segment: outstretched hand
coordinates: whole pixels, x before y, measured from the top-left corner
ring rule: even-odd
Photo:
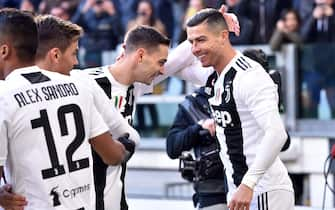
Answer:
[[[222,14],[223,15],[228,26],[228,30],[231,32],[235,32],[233,33],[237,36],[241,35],[240,34],[240,27],[239,22],[237,16],[233,13],[229,13],[227,12],[227,8],[223,3],[220,8],[219,10]]]

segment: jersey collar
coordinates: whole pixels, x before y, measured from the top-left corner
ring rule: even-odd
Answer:
[[[237,60],[237,59],[243,55],[240,51],[236,50],[235,49],[236,53],[236,54],[226,66],[225,66],[220,75],[217,76],[222,77],[223,77],[231,68],[235,63]]]
[[[16,69],[14,70],[9,74],[7,76],[5,79],[5,81],[6,81],[12,78],[13,77],[14,77],[23,73],[26,73],[39,71],[41,70],[38,66],[34,65],[34,66],[25,67]]]

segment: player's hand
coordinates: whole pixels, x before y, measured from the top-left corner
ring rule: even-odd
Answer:
[[[120,53],[116,58],[116,61],[120,61],[121,60],[125,57],[125,49],[126,47],[124,42],[122,45],[122,47]]]
[[[240,184],[240,185],[237,189],[237,190],[233,195],[228,205],[228,209],[233,210],[248,210],[250,209],[250,205],[253,195],[253,190],[245,185],[244,184]]]
[[[129,139],[129,134],[127,133],[123,135],[118,138],[118,141],[123,144],[125,148],[128,152],[126,159],[127,162],[130,158],[131,158],[135,151],[135,142],[133,140]]]
[[[240,34],[240,27],[238,19],[236,15],[232,13],[227,13],[227,8],[223,3],[220,8],[219,10],[222,14],[223,15],[228,26],[228,30],[231,32],[235,32],[233,33],[237,36],[241,35]]]
[[[7,184],[5,185],[3,185],[0,189],[0,206],[1,206],[6,210],[24,210],[24,208],[27,204],[26,198],[22,196],[11,192],[11,185]]]

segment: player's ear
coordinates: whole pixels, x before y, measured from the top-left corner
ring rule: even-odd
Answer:
[[[144,54],[145,54],[145,50],[143,48],[139,48],[138,50],[137,48],[137,55],[138,63],[142,63]]]
[[[227,41],[229,38],[229,31],[227,30],[222,30],[221,33],[221,38],[223,39],[220,39],[224,42],[223,43]]]
[[[7,58],[8,58],[8,57],[10,54],[10,47],[8,45],[4,44],[0,46],[0,55],[3,60]]]
[[[53,61],[51,62],[57,63],[59,62],[60,54],[61,53],[59,49],[60,48],[53,48],[48,52],[50,59]]]

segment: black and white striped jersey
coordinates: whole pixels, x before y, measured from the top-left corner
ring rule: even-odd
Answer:
[[[108,121],[107,125],[112,124],[112,125],[117,124],[117,126],[111,126],[110,131],[115,139],[127,132],[130,134],[129,138],[134,141],[138,146],[140,137],[136,131],[128,124],[132,121],[133,101],[133,93],[130,87],[115,83],[115,80],[110,80],[110,74],[107,67],[95,68],[84,70],[71,70],[71,77],[74,77],[83,82],[88,86],[93,93],[96,99],[96,105],[104,120]],[[116,166],[107,166],[97,154],[93,152],[94,168],[94,176],[96,195],[96,209],[107,210],[114,210],[126,209],[125,196],[123,189],[124,171],[120,165]],[[104,73],[103,69],[107,70]]]
[[[136,106],[135,102],[137,98],[145,93],[150,92],[153,86],[150,86],[135,82],[134,84],[130,85],[124,85],[115,80],[113,76],[109,71],[108,65],[101,67],[85,69],[84,72],[92,76],[110,99],[117,110],[122,114],[124,118],[128,120],[129,124],[132,124]]]
[[[127,86],[122,84],[115,80],[115,79],[108,69],[108,65],[103,67],[93,68],[83,70],[92,76],[93,76],[96,81],[110,99],[117,110],[128,120],[129,124],[132,124],[133,120],[134,104],[134,85]]]
[[[133,119],[136,103],[135,105],[136,98],[145,92],[150,91],[151,87],[137,83],[128,86],[120,83],[116,80],[110,72],[108,66],[101,67],[85,69],[84,72],[92,77],[102,89],[111,101],[111,105],[115,107],[120,112],[130,125],[133,123]],[[126,201],[124,182],[126,167],[125,163],[121,166],[106,166],[101,161],[97,161],[95,172],[96,176],[95,179],[97,188],[97,208],[108,210],[110,209],[115,210],[125,210],[129,208]],[[95,158],[96,161],[99,158]]]
[[[278,156],[281,147],[286,139],[281,139],[280,134],[285,133],[284,127],[279,115],[278,108],[278,100],[277,87],[263,68],[256,62],[244,56],[239,52],[224,69],[215,83],[214,88],[214,96],[209,99],[212,109],[216,124],[216,133],[221,145],[221,157],[226,169],[229,186],[230,195],[235,191],[236,187],[243,183],[255,189],[255,195],[271,190],[282,189],[293,191],[292,185],[288,175],[287,170]],[[275,130],[274,136],[270,136],[273,130]]]
[[[25,209],[33,210],[93,209],[95,205],[92,164],[92,158],[89,140],[108,131],[108,129],[93,103],[93,96],[85,85],[68,76],[40,69],[36,66],[32,66],[15,70],[9,74],[1,85],[3,89],[0,94],[0,166],[6,165],[7,175],[13,187],[13,191],[25,197],[29,201]]]
[[[128,132],[130,137],[137,145],[140,139],[139,135],[135,129],[133,129],[120,113],[118,108],[113,107],[115,103],[111,103],[110,96],[106,95],[103,89],[97,84],[96,80],[85,71],[79,70],[72,70],[70,73],[71,77],[84,84],[87,86],[89,91],[93,94],[94,98],[94,103],[98,111],[98,112],[102,114],[103,119],[109,128],[110,133],[114,136],[112,137],[117,138],[121,136],[126,132]]]

